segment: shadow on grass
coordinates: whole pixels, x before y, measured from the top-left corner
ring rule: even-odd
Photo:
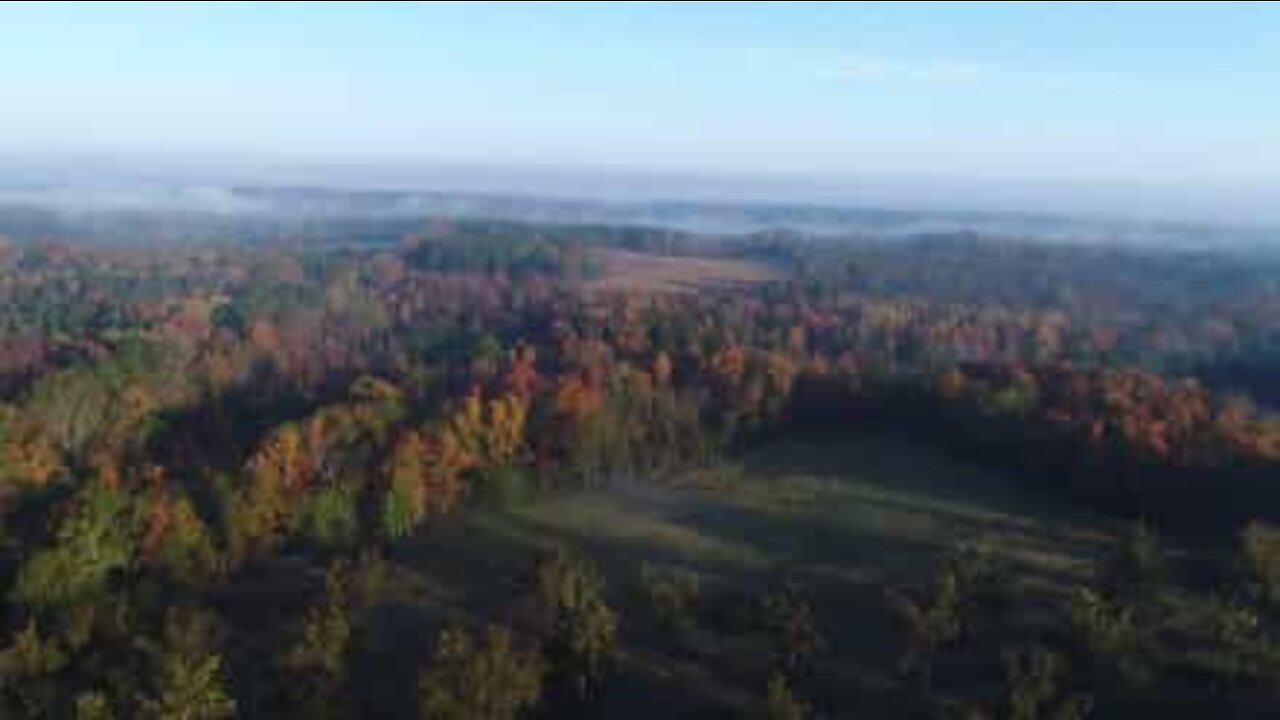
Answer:
[[[873,443],[788,443],[746,459],[743,486],[706,490],[671,490],[648,487],[549,496],[510,512],[479,511],[444,519],[428,531],[395,546],[394,559],[413,571],[420,586],[415,601],[389,611],[375,637],[377,667],[394,667],[386,682],[405,694],[416,687],[416,673],[441,627],[457,621],[474,626],[508,619],[522,577],[539,549],[566,543],[590,557],[608,578],[610,599],[622,614],[623,670],[597,699],[582,708],[584,717],[646,717],[659,708],[669,717],[739,717],[758,706],[767,679],[772,639],[758,631],[715,616],[751,611],[773,581],[785,573],[806,585],[828,648],[805,689],[842,714],[855,710],[861,716],[880,716],[902,689],[893,669],[903,643],[883,601],[885,586],[923,582],[933,573],[940,556],[959,542],[987,539],[1008,562],[1013,574],[1036,593],[1052,594],[1081,579],[1109,540],[1109,525],[1046,500],[1006,478],[897,441],[879,439]],[[707,592],[697,638],[678,640],[656,626],[633,587],[642,562],[697,570]],[[770,491],[807,477],[799,501],[772,502]],[[384,707],[405,707],[402,694]]]

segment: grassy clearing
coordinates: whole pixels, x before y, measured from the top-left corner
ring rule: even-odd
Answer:
[[[883,438],[854,441],[819,439],[782,441],[743,460],[740,467],[666,487],[645,486],[541,498],[529,506],[506,512],[477,512],[449,520],[399,549],[396,556],[420,578],[425,615],[442,619],[495,617],[509,602],[517,578],[537,548],[565,542],[586,551],[603,569],[624,619],[627,678],[611,686],[597,710],[618,717],[638,716],[648,706],[641,698],[661,699],[663,707],[688,707],[689,717],[739,716],[759,700],[770,642],[737,617],[781,573],[799,580],[808,588],[828,646],[815,685],[852,715],[876,715],[878,703],[895,690],[892,665],[901,643],[883,603],[884,586],[925,581],[940,556],[958,543],[983,541],[1004,557],[1029,595],[1062,593],[1074,582],[1085,579],[1117,530],[1115,525],[1023,492],[1000,474],[974,468],[905,442]],[[697,572],[709,599],[697,629],[673,640],[654,627],[634,589],[642,564]]]
[[[783,279],[780,272],[764,264],[732,259],[664,256],[618,250],[599,250],[595,256],[603,271],[602,277],[587,284],[585,288],[587,292],[617,291],[621,290],[645,292],[689,292],[712,286],[730,286],[752,284]]]

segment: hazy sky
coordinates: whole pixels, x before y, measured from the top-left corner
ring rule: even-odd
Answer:
[[[55,5],[7,3],[0,7],[0,154],[78,153],[289,160],[444,162],[608,167],[785,177],[920,178],[1139,183],[1200,190],[1216,196],[1280,197],[1280,5],[1259,3],[884,4],[784,3],[630,4],[364,3],[345,4],[101,3]]]

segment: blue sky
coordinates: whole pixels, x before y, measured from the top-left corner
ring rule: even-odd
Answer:
[[[6,2],[0,12],[0,154],[96,154],[363,162],[434,162],[610,168],[770,177],[944,179],[981,182],[1142,183],[1217,193],[1280,194],[1280,5],[1257,3],[1018,4],[1010,3],[695,3],[555,4],[452,3],[350,4],[99,3],[51,5]]]

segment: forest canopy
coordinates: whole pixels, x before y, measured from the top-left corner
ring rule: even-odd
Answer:
[[[1276,614],[1280,462],[1280,266],[1272,259],[1217,253],[1056,244],[962,233],[897,239],[820,238],[781,232],[722,237],[650,228],[429,219],[335,223],[286,235],[215,242],[85,242],[24,235],[0,243],[0,716],[18,718],[426,717],[502,719],[641,709],[646,652],[727,691],[709,706],[776,717],[845,716],[880,701],[890,716],[1074,717],[1151,711],[1171,686],[1197,710],[1216,704],[1238,716],[1274,713]],[[883,602],[845,608],[849,614],[898,620],[904,649],[881,658],[896,669],[880,689],[833,680],[851,672],[822,628],[833,601],[784,567],[716,577],[649,558],[633,572],[563,536],[513,566],[499,547],[467,547],[478,592],[433,585],[418,559],[451,556],[458,527],[473,521],[509,523],[507,542],[524,532],[518,509],[551,499],[607,496],[639,513],[724,493],[743,501],[774,490],[742,476],[742,462],[785,438],[818,438],[844,445],[891,436],[1011,478],[1018,492],[1124,528],[1089,560],[1097,569],[1036,611],[1056,618],[1047,631],[1000,623],[1008,575],[1007,560],[983,545],[941,554],[926,581],[876,589]],[[1195,568],[1172,567],[1164,541],[1194,550]],[[737,527],[769,544],[768,512]],[[759,662],[735,660],[737,643],[766,643]]]

